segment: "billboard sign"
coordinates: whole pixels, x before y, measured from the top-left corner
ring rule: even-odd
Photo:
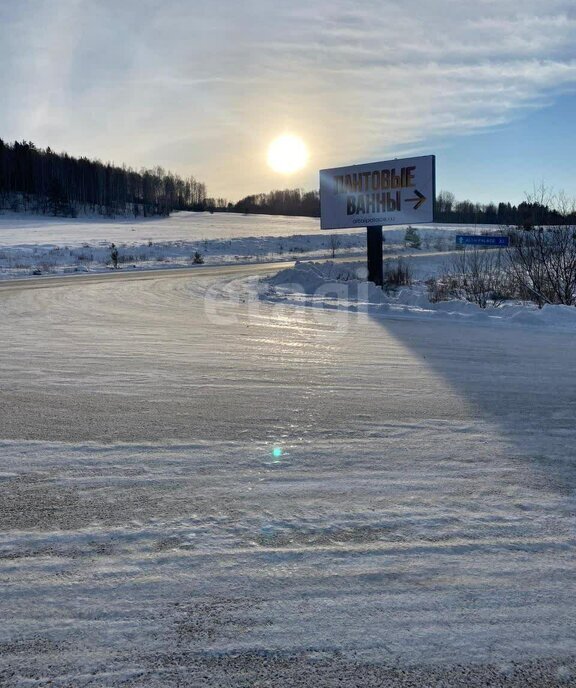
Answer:
[[[417,157],[320,170],[321,229],[333,229],[433,222],[435,194],[435,155]]]
[[[509,246],[509,238],[506,236],[491,236],[469,235],[456,235],[456,246],[463,246],[469,245],[480,246],[488,246],[505,247]]]

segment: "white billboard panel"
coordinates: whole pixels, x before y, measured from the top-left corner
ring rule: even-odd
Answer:
[[[433,222],[435,194],[435,156],[431,155],[320,170],[321,229],[331,229]]]

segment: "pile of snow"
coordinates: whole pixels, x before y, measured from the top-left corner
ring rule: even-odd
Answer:
[[[260,298],[278,303],[344,310],[404,318],[455,318],[476,323],[501,323],[506,324],[544,326],[576,331],[576,308],[562,305],[546,305],[540,309],[532,303],[514,301],[484,309],[471,302],[456,299],[432,303],[429,299],[425,280],[438,273],[444,257],[423,255],[406,257],[412,273],[416,278],[412,286],[386,291],[367,281],[367,272],[363,263],[356,262],[338,263],[297,262],[294,267],[282,270],[273,276],[262,281],[259,287]]]

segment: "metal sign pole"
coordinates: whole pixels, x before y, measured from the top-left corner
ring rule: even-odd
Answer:
[[[383,235],[382,226],[369,226],[367,229],[367,258],[368,280],[372,282],[377,286],[383,286],[383,257],[382,253]]]

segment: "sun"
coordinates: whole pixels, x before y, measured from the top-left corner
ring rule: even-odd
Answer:
[[[305,143],[301,137],[290,134],[284,134],[273,140],[268,147],[267,160],[269,167],[276,172],[284,174],[291,174],[305,167],[308,161],[309,155],[307,147]]]

